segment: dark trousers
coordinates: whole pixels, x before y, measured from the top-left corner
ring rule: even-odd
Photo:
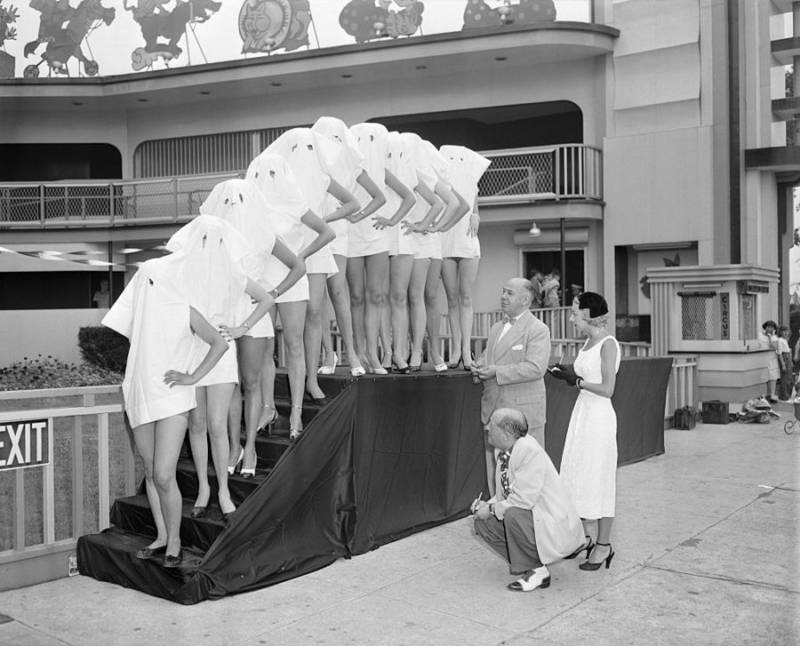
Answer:
[[[475,519],[474,523],[476,532],[493,549],[509,563],[510,574],[519,575],[542,566],[537,550],[532,515],[530,510],[514,507],[510,507],[506,512],[503,521],[499,521],[493,514],[487,520]]]
[[[777,384],[776,393],[779,399],[786,400],[791,397],[793,385],[792,380],[792,366],[791,355],[788,353],[782,353],[785,369],[781,370],[780,377]]]

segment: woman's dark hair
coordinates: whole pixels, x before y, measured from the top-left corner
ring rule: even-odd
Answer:
[[[584,292],[577,296],[579,307],[579,309],[588,309],[590,317],[594,318],[608,313],[608,306],[604,297],[597,293],[593,292]]]
[[[762,330],[766,330],[767,327],[772,326],[774,330],[778,331],[778,326],[776,322],[772,320],[766,320],[762,325]]]

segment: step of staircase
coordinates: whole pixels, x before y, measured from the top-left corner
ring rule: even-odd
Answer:
[[[206,551],[225,527],[221,512],[216,504],[209,504],[206,518],[190,518],[194,500],[183,499],[182,508],[182,518],[180,530],[182,545]],[[146,495],[140,494],[133,496],[117,499],[113,504],[110,515],[111,524],[120,529],[150,537],[150,541],[157,535],[151,511]]]

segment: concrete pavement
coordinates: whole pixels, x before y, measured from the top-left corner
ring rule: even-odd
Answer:
[[[618,470],[618,517],[611,537],[616,555],[609,570],[586,572],[578,570],[579,559],[551,565],[552,587],[525,594],[505,590],[510,578],[504,563],[472,534],[469,518],[432,529],[306,576],[259,591],[185,607],[81,576],[0,594],[0,644],[12,646],[181,644],[203,645],[254,644],[495,644],[567,646],[573,644],[800,644],[799,522],[800,514],[800,423],[791,435],[784,434],[783,423],[793,417],[789,406],[778,404],[781,419],[768,425],[702,425],[691,431],[666,431],[666,454]]]

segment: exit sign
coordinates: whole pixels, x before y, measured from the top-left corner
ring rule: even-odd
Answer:
[[[21,468],[46,464],[50,463],[49,446],[49,440],[52,429],[48,419],[17,422],[0,423],[0,470]]]

